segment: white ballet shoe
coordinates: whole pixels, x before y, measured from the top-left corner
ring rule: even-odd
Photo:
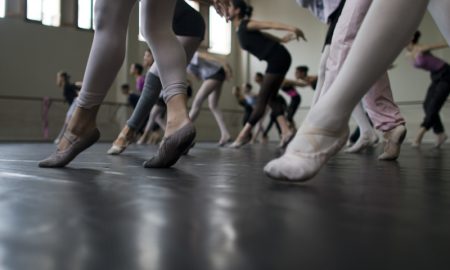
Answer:
[[[349,135],[349,128],[345,127],[341,132],[332,131],[323,129],[313,128],[301,128],[298,132],[297,136],[303,137],[310,145],[312,151],[308,152],[297,148],[302,148],[302,146],[295,145],[295,141],[299,141],[299,138],[295,138],[292,144],[289,145],[284,155],[277,159],[273,160],[266,165],[264,169],[265,174],[273,179],[294,182],[303,182],[308,180],[315,176],[331,157],[338,153],[341,148],[345,145]],[[328,146],[321,145],[317,136],[333,138],[333,142]]]
[[[127,147],[135,141],[135,136],[131,130],[127,130],[132,134],[131,138],[132,137],[131,139],[127,139],[126,131],[125,127],[119,134],[119,135],[115,141],[113,143],[111,147],[107,152],[107,154],[112,155],[118,155],[122,153]],[[125,141],[125,144],[122,145],[117,143],[118,141],[122,141],[121,140]]]
[[[231,144],[227,147],[236,149],[240,148],[245,145],[249,143],[251,143],[252,139],[252,135],[250,132],[242,141],[238,141],[238,139],[237,139]]]
[[[243,142],[234,141],[233,143],[228,146],[228,148],[231,148],[236,149],[240,148],[246,144],[247,143]]]
[[[362,151],[375,146],[378,142],[378,137],[375,132],[365,132],[365,133],[361,135],[357,142],[350,147],[344,150],[345,153],[358,153],[362,152]]]
[[[107,152],[108,155],[118,155],[122,153],[126,148],[126,146],[121,146],[115,145],[113,144]]]

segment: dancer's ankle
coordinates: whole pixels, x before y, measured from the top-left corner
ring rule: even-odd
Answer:
[[[131,143],[135,139],[136,135],[136,131],[131,127],[130,127],[127,125],[124,126],[124,127],[117,138],[114,142],[114,144],[121,146],[126,146]]]
[[[186,103],[187,99],[186,95],[180,94],[171,98],[167,103],[167,123],[165,133],[166,137],[172,134],[189,122],[190,122]]]
[[[72,117],[69,122],[67,127],[66,132],[70,132],[76,136],[82,137],[82,136],[96,128],[96,117],[99,107],[100,106],[94,106],[94,107],[87,109],[81,107],[77,107],[74,112]],[[58,144],[58,149],[63,150],[67,149],[71,144],[63,135]]]
[[[96,128],[96,117],[99,109],[99,105],[93,107],[88,109],[80,107],[77,107],[68,125],[67,130],[73,133],[73,134],[82,136],[84,134]]]
[[[435,147],[439,148],[441,145],[445,143],[445,142],[448,138],[447,134],[445,132],[441,132],[441,133],[436,134],[437,138],[435,145]]]
[[[225,135],[221,135],[221,140],[220,138],[219,144],[227,143],[230,139],[231,138],[230,134],[223,134]]]

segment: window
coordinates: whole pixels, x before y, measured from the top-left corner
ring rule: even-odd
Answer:
[[[5,7],[6,5],[5,0],[0,0],[0,18],[4,18],[5,16]]]
[[[209,47],[208,51],[212,53],[227,55],[231,52],[231,23],[227,23],[225,19],[219,16],[212,5],[209,10],[209,25],[208,29],[209,33]]]
[[[60,26],[60,15],[61,9],[60,4],[60,0],[27,0],[26,17],[28,20],[41,22],[42,24],[52,26]]]
[[[141,3],[139,0],[139,12],[138,10],[139,15],[138,20],[139,18],[138,26],[139,24],[139,29],[138,40],[143,42],[147,42],[146,41],[142,34],[141,29],[142,29],[141,26]]]
[[[95,0],[78,0],[77,27],[78,25],[79,28],[91,30],[89,29],[95,29],[94,22],[94,10]]]
[[[200,6],[198,2],[187,0],[185,0],[188,4],[196,10],[198,11],[200,10]]]
[[[232,28],[231,23],[227,23],[225,19],[219,16],[213,6],[209,7],[209,15],[207,5],[206,8],[200,11],[207,22],[209,20],[209,25],[207,28],[209,40],[204,43],[204,47],[208,47],[208,51],[212,53],[227,55],[231,52],[231,32]],[[198,11],[200,8],[200,4],[194,1],[184,0],[191,6]],[[138,37],[140,41],[145,41],[139,30],[139,37]],[[139,14],[139,27],[141,30],[141,24],[140,11]],[[206,10],[206,15],[203,11]],[[139,6],[139,10],[141,9]]]

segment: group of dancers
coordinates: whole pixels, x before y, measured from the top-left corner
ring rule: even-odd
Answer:
[[[437,145],[441,145],[447,137],[438,114],[450,91],[450,70],[448,64],[431,54],[432,50],[443,48],[448,44],[428,46],[418,44],[419,34],[414,35],[427,7],[447,41],[450,41],[450,2],[443,0],[392,1],[370,0],[297,0],[300,6],[308,9],[329,27],[321,57],[318,78],[309,77],[299,68],[299,77],[291,81],[284,78],[291,65],[291,53],[281,44],[295,40],[306,40],[303,31],[297,27],[275,22],[252,20],[252,8],[243,0],[210,0],[219,14],[232,21],[241,48],[267,64],[256,100],[252,106],[243,105],[246,109],[245,124],[231,147],[238,148],[250,141],[253,128],[261,121],[269,106],[272,118],[279,125],[281,132],[281,146],[285,148],[284,154],[268,163],[263,170],[272,179],[291,181],[306,181],[316,175],[328,160],[344,147],[349,135],[348,122],[352,116],[359,126],[360,135],[352,149],[356,152],[376,142],[374,128],[382,131],[385,142],[384,150],[378,159],[393,160],[398,158],[401,145],[406,135],[405,121],[393,99],[388,76],[386,71],[408,42],[407,48],[417,67],[431,72],[433,82],[429,89],[424,107],[426,115],[415,141],[418,146],[426,130],[433,128],[437,136]],[[155,155],[143,164],[149,168],[166,168],[172,166],[194,143],[196,132],[193,122],[197,117],[201,103],[208,97],[211,110],[221,130],[220,145],[231,139],[217,104],[223,82],[231,73],[227,64],[196,52],[204,36],[205,26],[202,16],[182,0],[141,0],[142,33],[154,55],[155,62],[146,74],[142,92],[133,114],[113,144],[111,153],[120,153],[131,143],[158,101],[166,106],[166,119],[163,138]],[[136,0],[121,0],[112,2],[96,0],[96,30],[84,77],[83,86],[76,102],[76,107],[56,150],[50,157],[40,162],[39,167],[64,167],[80,153],[97,141],[100,135],[96,125],[97,112],[124,59],[126,34],[129,16]],[[292,115],[285,113],[287,106],[276,96],[281,88],[292,98],[291,107],[299,106],[294,92],[297,82],[299,86],[312,85],[316,88],[312,107],[297,130]],[[186,66],[190,71],[203,80],[202,86],[195,98],[191,110],[187,109],[187,89]],[[246,101],[249,87],[245,85],[244,89],[232,91],[240,102]],[[286,33],[282,38],[269,34],[264,30],[278,30]]]

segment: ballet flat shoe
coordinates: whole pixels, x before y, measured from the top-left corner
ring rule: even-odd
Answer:
[[[194,124],[190,122],[171,135],[162,139],[157,154],[149,160],[145,161],[143,165],[146,168],[166,168],[170,167],[176,163],[182,155],[192,144],[194,140],[196,135],[196,130]]]
[[[46,159],[39,162],[38,166],[42,168],[58,168],[66,166],[70,162],[80,153],[91,146],[100,138],[100,131],[96,128],[81,137],[75,135],[69,131],[66,131],[63,136],[66,139],[70,142],[70,146],[64,150],[60,150],[58,149]]]
[[[403,142],[406,136],[407,131],[405,126],[404,125],[400,125],[389,131],[385,132],[383,136],[385,140],[384,145],[384,151],[378,158],[379,160],[392,161],[397,159],[400,153],[401,145]]]
[[[292,149],[292,147],[288,147],[284,155],[277,159],[271,161],[265,166],[264,171],[266,175],[275,180],[291,182],[304,182],[314,177],[326,163],[329,159],[339,152],[346,143],[349,135],[349,128],[345,127],[341,132],[329,131],[329,130],[307,127],[298,131],[302,137],[303,135],[311,144],[314,150],[312,153],[304,153],[300,150]],[[330,145],[325,148],[321,148],[315,137],[318,135],[331,137],[335,137],[337,139]]]

